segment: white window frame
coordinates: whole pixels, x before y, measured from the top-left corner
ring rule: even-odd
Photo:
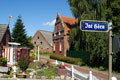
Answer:
[[[55,43],[54,41],[53,47],[53,51],[55,51]]]
[[[59,32],[59,35],[61,35],[61,32]]]
[[[56,33],[53,35],[56,36]]]
[[[59,51],[62,51],[62,42],[60,40],[59,45]]]

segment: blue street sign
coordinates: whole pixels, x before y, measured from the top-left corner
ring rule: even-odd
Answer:
[[[86,20],[82,20],[80,23],[80,28],[82,31],[86,31],[97,32],[107,32],[108,30],[108,25],[106,21],[98,21]]]

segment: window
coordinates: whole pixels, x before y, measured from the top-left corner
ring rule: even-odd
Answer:
[[[55,41],[53,45],[54,45],[53,47],[53,51],[55,51],[55,43]]]
[[[36,42],[33,43],[36,44]]]
[[[61,32],[59,32],[59,35],[61,35]]]
[[[40,43],[42,46],[42,41]]]
[[[60,40],[59,47],[59,51],[62,51],[62,42]]]
[[[56,33],[53,35],[56,36]]]
[[[38,38],[39,40],[39,35]]]

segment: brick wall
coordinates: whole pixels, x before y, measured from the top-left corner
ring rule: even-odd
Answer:
[[[39,46],[41,52],[48,52],[52,53],[52,47],[46,40],[43,36],[39,31],[37,31],[31,42],[33,43],[34,47],[34,52],[36,48],[37,51],[37,47],[34,46]]]

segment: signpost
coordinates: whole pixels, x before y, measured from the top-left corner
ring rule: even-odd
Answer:
[[[101,21],[87,20],[82,20],[80,23],[80,28],[82,31],[95,32],[108,32],[108,22],[106,21]]]
[[[113,46],[114,46],[113,41],[116,41],[117,40],[118,42],[114,44],[120,43],[119,42],[119,40],[115,38],[117,37],[113,38],[111,37],[113,37],[112,30],[112,21],[109,22],[109,23],[106,21],[102,21],[88,20],[81,20],[80,24],[80,28],[82,31],[93,32],[109,32],[109,80],[111,80],[112,76],[112,57],[113,51],[116,52],[113,50],[117,50],[118,52],[119,47],[118,45],[117,49],[114,49]]]

